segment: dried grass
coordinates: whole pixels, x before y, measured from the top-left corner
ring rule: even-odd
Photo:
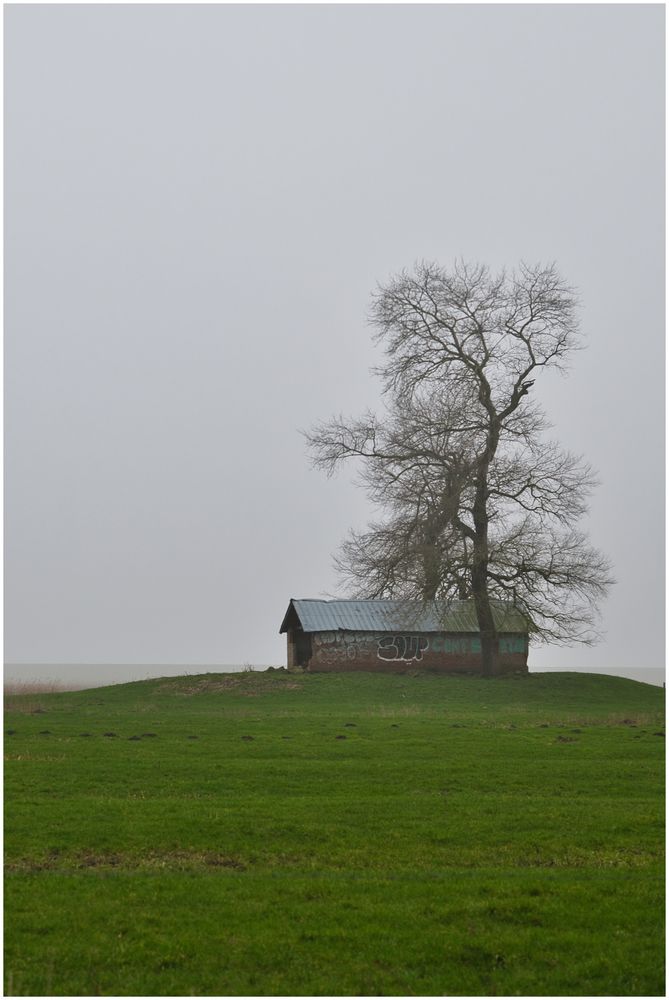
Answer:
[[[8,680],[4,682],[4,696],[17,696],[64,692],[84,689],[84,685],[71,683],[59,682],[51,680],[34,680],[26,681]]]
[[[44,703],[39,699],[39,695],[65,692],[84,689],[84,685],[70,684],[49,680],[29,680],[25,681],[7,680],[3,684],[4,698],[4,710],[26,714],[40,714],[45,711]]]

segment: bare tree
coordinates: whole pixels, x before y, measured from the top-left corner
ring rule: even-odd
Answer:
[[[592,642],[596,639],[597,605],[611,583],[609,563],[576,528],[595,482],[592,470],[581,458],[562,451],[556,443],[545,440],[546,419],[531,395],[536,376],[545,368],[562,368],[579,343],[575,296],[553,267],[523,266],[511,274],[492,275],[485,266],[460,263],[450,273],[433,263],[423,263],[379,288],[373,300],[372,321],[387,358],[378,370],[388,402],[383,420],[368,412],[361,420],[332,419],[306,434],[315,465],[332,474],[345,459],[359,458],[361,482],[384,516],[365,532],[349,535],[337,561],[344,580],[361,596],[400,596],[429,600],[470,597],[474,600],[481,637],[483,673],[495,673],[497,641],[491,602],[498,598],[512,599],[531,620],[535,640]]]

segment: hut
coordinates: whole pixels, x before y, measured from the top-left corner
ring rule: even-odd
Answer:
[[[446,605],[395,600],[339,600],[291,599],[279,631],[287,634],[287,667],[300,667],[311,672],[336,671],[384,671],[401,672],[414,668],[454,673],[481,673],[481,641],[473,601],[455,601]],[[529,621],[512,603],[493,601],[492,606],[498,640],[497,673],[527,672]]]

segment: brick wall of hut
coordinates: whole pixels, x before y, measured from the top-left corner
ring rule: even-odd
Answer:
[[[290,629],[287,634],[288,644],[288,667],[302,666],[310,672],[359,671],[404,672],[410,668],[455,673],[481,673],[481,648],[479,635],[463,633],[379,633],[338,630],[305,633],[300,629]],[[527,672],[528,643],[526,634],[505,633],[499,636],[498,673]]]

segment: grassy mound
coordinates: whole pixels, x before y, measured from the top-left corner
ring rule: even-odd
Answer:
[[[620,678],[556,672],[490,681],[415,673],[298,675],[278,670],[165,678],[85,691],[10,696],[6,702],[6,992],[10,995],[446,995],[663,995],[662,879],[664,726],[662,689]]]

